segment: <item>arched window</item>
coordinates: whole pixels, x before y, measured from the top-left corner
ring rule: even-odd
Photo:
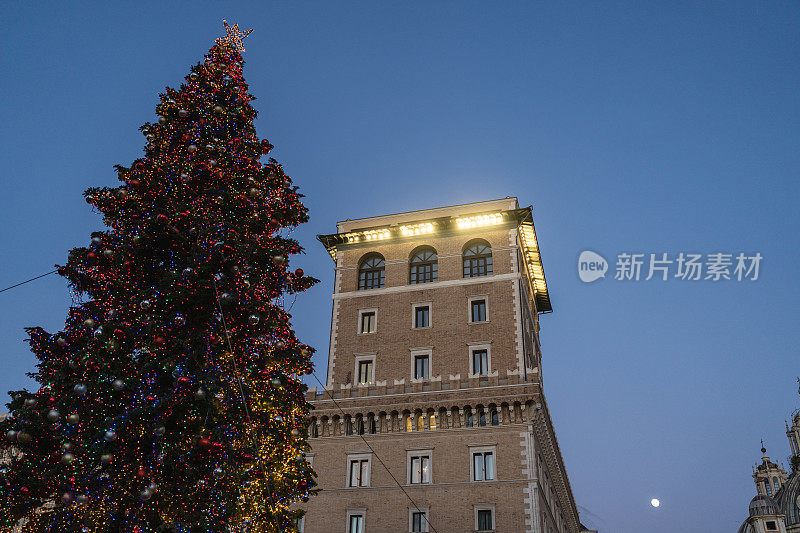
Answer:
[[[777,492],[779,489],[779,481],[777,477],[773,477],[773,482],[774,490],[777,494]]]
[[[364,435],[365,431],[365,427],[363,417],[359,417],[357,421],[357,426],[358,434],[360,435]]]
[[[412,254],[410,261],[409,280],[410,284],[416,284],[434,282],[438,281],[438,258],[435,249],[425,246],[416,249]]]
[[[413,423],[412,416],[407,414],[406,419],[406,424],[405,422],[406,427],[406,431],[409,432],[413,431]]]
[[[493,274],[492,255],[491,248],[488,242],[481,240],[468,242],[463,252],[463,277],[465,278],[485,276]]]
[[[435,414],[431,414],[429,417],[429,428],[434,431],[437,427]]]
[[[491,412],[491,425],[499,425],[499,417],[498,412],[495,408]]]
[[[484,426],[486,425],[486,417],[485,412],[483,408],[479,408],[479,426],[483,427]]]
[[[766,491],[767,496],[772,496],[772,491],[771,486],[768,479],[766,479],[764,483],[765,483]]]
[[[374,415],[370,414],[369,416],[368,414],[369,429],[369,433],[371,434],[375,434],[377,433],[377,429],[376,420]]]
[[[369,254],[362,259],[359,268],[359,274],[358,289],[363,290],[383,288],[385,280],[385,262],[383,257],[379,254]]]
[[[424,431],[424,419],[422,415],[417,416],[417,431]]]
[[[474,425],[474,417],[471,408],[466,408],[466,426],[469,427],[473,427]]]
[[[311,425],[311,437],[315,437],[314,438],[318,437],[318,429],[316,421],[313,421]]]
[[[353,427],[352,420],[350,417],[346,418],[345,429],[346,435],[352,435],[353,433]]]

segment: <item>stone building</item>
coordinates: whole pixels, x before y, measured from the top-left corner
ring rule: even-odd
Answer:
[[[790,459],[792,473],[788,475],[783,467],[770,460],[762,443],[762,463],[753,467],[753,478],[756,485],[757,494],[752,500],[749,507],[749,515],[738,529],[739,533],[767,533],[772,531],[784,533],[800,533],[800,409],[792,414],[792,427],[786,421],[786,433],[789,440],[791,453]]]
[[[310,461],[318,475],[320,493],[305,504],[306,514],[298,525],[303,533],[440,532],[499,532],[576,533],[587,530],[581,524],[543,391],[539,337],[540,315],[552,311],[530,208],[520,208],[516,198],[504,199],[339,222],[337,233],[318,237],[336,263],[327,380],[324,390],[311,389],[307,397],[315,406],[310,431]]]

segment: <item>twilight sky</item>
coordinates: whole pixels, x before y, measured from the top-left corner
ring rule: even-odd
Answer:
[[[158,91],[177,85],[222,32],[221,18],[256,30],[246,39],[245,73],[260,113],[257,132],[276,146],[272,152],[306,195],[312,221],[295,233],[309,253],[294,263],[324,281],[297,299],[293,312],[300,338],[318,348],[317,373],[324,376],[328,345],[333,264],[314,235],[334,232],[337,220],[512,196],[532,206],[554,311],[542,318],[543,382],[574,493],[585,520],[605,533],[731,532],[742,522],[755,489],[750,475],[763,437],[771,457],[787,462],[784,420],[800,403],[797,391],[798,362],[800,149],[800,4],[785,2],[544,3],[309,2],[82,2],[80,11],[68,3],[7,0],[2,7],[0,86],[4,110],[0,128],[0,238],[4,251],[0,265],[0,288],[47,271],[102,223],[82,199],[81,192],[92,185],[117,185],[114,163],[128,164],[143,153],[139,125],[154,118]],[[52,276],[0,294],[0,392],[28,385],[34,360],[23,341],[25,326],[38,325],[57,332],[71,300],[64,279]],[[763,254],[758,281],[614,281],[614,264],[620,252]],[[586,285],[577,277],[577,255],[589,248],[611,262],[607,278]],[[649,506],[653,496],[662,500],[659,510]]]

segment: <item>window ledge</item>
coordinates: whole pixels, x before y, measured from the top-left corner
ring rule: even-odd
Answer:
[[[491,321],[489,320],[485,320],[487,321],[469,321],[468,324],[473,325],[487,324]]]

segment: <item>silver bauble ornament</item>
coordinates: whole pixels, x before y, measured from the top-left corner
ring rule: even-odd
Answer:
[[[105,432],[104,436],[104,440],[108,441],[106,442],[111,442],[116,440],[117,439],[117,435],[114,431],[110,430]]]
[[[115,379],[112,383],[112,388],[116,391],[120,391],[124,389],[125,385],[124,381],[120,379]]]
[[[75,385],[73,389],[73,390],[77,395],[82,396],[86,394],[87,390],[87,389],[86,385],[80,383],[76,385]]]
[[[52,409],[48,412],[47,417],[49,421],[54,422],[60,419],[60,414],[57,410],[53,409]]]
[[[256,314],[251,314],[248,319],[248,323],[253,326],[258,324],[260,321],[260,317]]]

